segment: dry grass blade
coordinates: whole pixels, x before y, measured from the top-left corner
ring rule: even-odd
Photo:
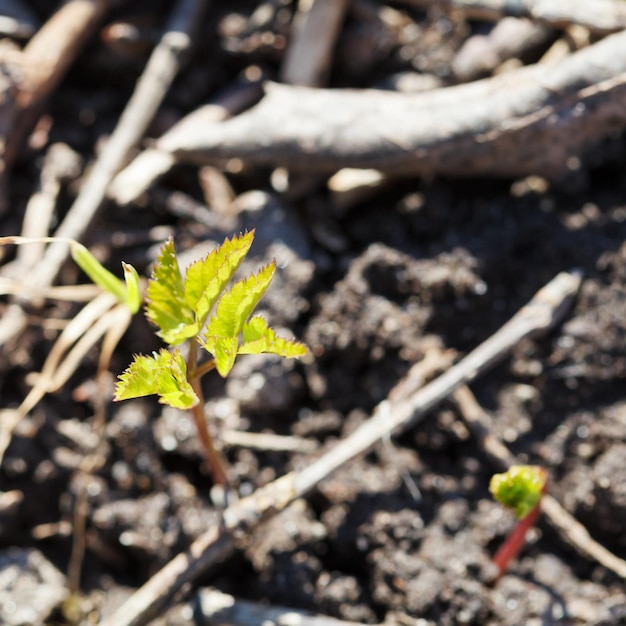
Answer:
[[[32,389],[17,409],[5,412],[0,427],[0,465],[11,440],[12,434],[19,421],[25,417],[47,393],[59,387],[71,376],[88,350],[114,325],[120,324],[120,306],[113,295],[106,293],[101,294],[87,304],[67,325],[53,346]]]
[[[117,305],[96,320],[94,324],[86,331],[64,358],[49,381],[48,392],[54,392],[61,388],[75,371],[89,350],[112,329],[121,330],[120,337],[129,325],[131,315],[125,305]]]
[[[89,482],[89,475],[95,472],[106,460],[106,454],[102,452],[106,420],[106,403],[104,391],[104,379],[108,370],[113,352],[129,326],[132,317],[126,306],[118,305],[105,315],[107,319],[104,328],[105,332],[101,347],[96,379],[98,387],[95,404],[95,416],[93,428],[100,445],[82,461],[81,470],[85,473],[84,480],[79,483],[72,527],[72,549],[68,565],[68,588],[73,592],[78,592],[80,588],[80,582],[85,550],[87,544],[86,529],[88,512]]]
[[[4,278],[0,278],[0,295],[10,295],[19,296],[23,299],[33,300],[46,299],[77,302],[88,302],[93,300],[102,291],[98,286],[90,284],[79,285],[44,287],[38,287],[27,285],[22,282],[18,282]]]

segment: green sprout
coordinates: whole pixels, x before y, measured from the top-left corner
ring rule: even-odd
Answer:
[[[544,469],[538,466],[522,465],[512,465],[506,473],[496,474],[491,478],[489,489],[494,498],[506,507],[514,509],[517,518],[521,520],[529,514],[540,501],[546,482],[546,473]]]
[[[34,238],[18,236],[5,236],[0,238],[0,245],[18,245],[38,243],[65,242],[70,248],[70,254],[76,263],[91,280],[95,284],[105,291],[111,294],[133,314],[139,311],[142,301],[139,275],[132,265],[122,262],[125,281],[119,279],[102,265],[85,246],[74,240],[56,237],[46,237]]]
[[[142,300],[139,275],[132,265],[122,262],[125,282],[123,282],[99,263],[87,248],[78,242],[70,240],[70,252],[73,259],[77,264],[94,283],[113,295],[134,314],[138,312],[141,306]]]
[[[537,521],[540,511],[540,502],[547,485],[547,472],[539,466],[523,465],[513,465],[504,473],[495,475],[491,478],[489,489],[495,499],[505,506],[514,509],[519,520],[493,558],[493,562],[497,567],[500,575],[506,571],[510,562],[516,558],[523,546],[527,532]]]
[[[191,410],[215,481],[224,485],[228,483],[224,462],[214,446],[206,424],[200,378],[214,368],[222,378],[229,374],[238,355],[269,353],[288,358],[304,356],[307,352],[305,344],[277,336],[262,317],[251,315],[270,284],[276,269],[274,260],[257,272],[237,281],[228,289],[235,273],[247,255],[254,238],[254,230],[229,239],[202,259],[192,264],[183,275],[180,269],[173,241],[169,239],[161,250],[147,288],[146,317],[158,328],[157,333],[169,347],[149,356],[137,355],[131,364],[119,378],[115,392],[115,401],[156,394],[160,402],[176,408]],[[186,341],[190,343],[186,357],[178,347]],[[210,357],[206,360],[200,360],[203,352]]]

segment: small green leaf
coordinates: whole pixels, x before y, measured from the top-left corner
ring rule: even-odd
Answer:
[[[277,336],[274,330],[268,326],[266,321],[261,316],[254,316],[243,326],[243,342],[238,350],[238,354],[256,354],[267,353],[276,354],[288,358],[293,358],[303,356],[308,352],[307,347],[302,343]]]
[[[207,336],[207,341],[203,345],[210,353],[214,355],[216,368],[218,372],[222,377],[226,377],[233,367],[238,351],[238,337],[231,337]]]
[[[171,345],[177,345],[198,333],[199,329],[195,321],[193,309],[187,304],[184,293],[184,286],[175,251],[173,240],[170,238],[163,247],[156,262],[147,290],[147,316],[159,329],[158,335],[167,343]]]
[[[131,266],[122,262],[126,284],[103,266],[85,246],[72,239],[57,237],[46,237],[34,238],[18,236],[0,237],[0,246],[9,244],[18,245],[40,243],[62,242],[69,245],[71,255],[73,259],[93,283],[114,296],[120,303],[125,305],[133,314],[137,312],[141,305],[141,294],[139,277],[135,269]]]
[[[137,313],[141,306],[142,298],[139,275],[137,271],[132,265],[122,262],[123,271],[126,284],[126,305],[133,314]]]
[[[239,336],[248,318],[271,282],[276,267],[275,262],[271,262],[255,274],[236,282],[230,290],[222,295],[217,304],[215,313],[208,323],[203,347],[215,357],[217,372],[224,377],[229,373],[233,366],[239,345]]]
[[[238,337],[242,330],[245,323],[267,289],[273,277],[277,264],[273,260],[256,273],[235,283],[231,289],[222,296],[218,302],[214,316],[209,320],[206,336],[225,337]]]
[[[159,396],[159,402],[179,409],[188,409],[197,404],[198,398],[187,379],[186,363],[182,354],[178,351],[171,353],[162,348],[159,353],[155,353],[151,356],[136,355],[133,362],[119,378],[115,391],[115,401],[145,396],[155,394]]]
[[[185,298],[188,305],[194,310],[198,327],[202,327],[209,313],[224,290],[250,249],[254,236],[254,230],[230,239],[226,238],[223,244],[214,250],[204,258],[192,264],[186,271],[184,286]]]
[[[547,476],[546,471],[539,466],[523,465],[512,465],[506,473],[496,474],[491,478],[489,489],[494,498],[506,507],[515,509],[516,515],[521,520],[531,512],[540,500],[546,484]]]
[[[75,241],[70,241],[70,252],[72,257],[77,264],[94,283],[117,298],[119,302],[126,303],[126,297],[127,291],[124,282],[118,278],[108,270],[102,266],[99,262],[86,247]]]

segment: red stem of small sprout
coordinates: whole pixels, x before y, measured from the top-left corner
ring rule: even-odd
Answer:
[[[509,534],[493,558],[494,563],[498,568],[500,576],[507,570],[509,563],[516,558],[524,545],[526,533],[536,522],[540,512],[540,503],[538,503],[529,514],[519,521],[515,527]]]
[[[503,575],[511,562],[517,557],[525,543],[525,538],[528,530],[535,525],[539,516],[541,509],[541,500],[539,500],[533,509],[522,519],[518,522],[494,556],[492,560],[497,567],[499,572],[499,576]],[[545,494],[547,487],[547,480],[541,492]]]

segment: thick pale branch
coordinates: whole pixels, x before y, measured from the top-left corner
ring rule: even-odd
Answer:
[[[566,27],[571,24],[578,24],[597,34],[606,34],[620,31],[626,28],[626,6],[622,0],[567,0],[516,0],[512,2],[508,0],[435,0],[402,0],[403,3],[425,8],[435,4],[449,9],[462,10],[469,18],[498,21],[502,16],[525,17],[557,27]]]
[[[578,164],[572,156],[582,157],[588,149],[608,135],[622,130],[626,125],[626,36],[625,32],[607,38],[570,56],[557,65],[531,66],[478,82],[416,94],[403,94],[372,90],[362,91],[312,89],[269,84],[260,103],[245,113],[225,122],[194,127],[194,131],[170,136],[159,144],[160,149],[176,153],[179,159],[200,163],[239,157],[251,164],[331,172],[344,167],[373,168],[393,174],[408,175],[499,176],[512,177],[536,174],[558,179]]]

